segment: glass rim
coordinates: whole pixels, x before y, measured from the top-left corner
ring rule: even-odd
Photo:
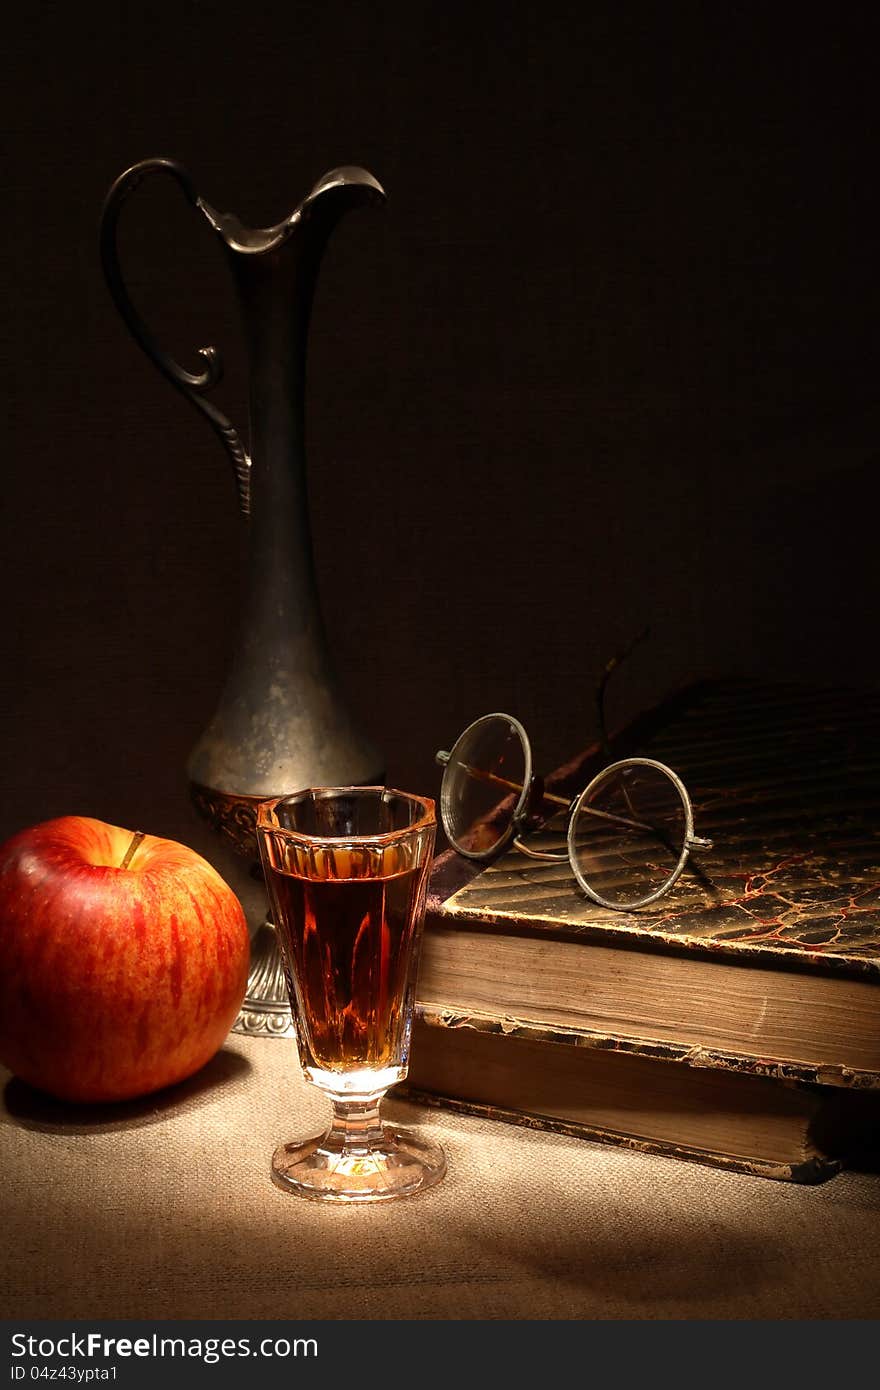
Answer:
[[[517,833],[528,799],[532,776],[532,755],[530,742],[525,728],[517,718],[501,711],[496,711],[480,716],[463,729],[453,744],[444,768],[440,792],[440,819],[443,830],[451,846],[464,857],[474,860],[484,860],[493,856],[506,846]],[[504,721],[513,726],[519,738],[524,757],[523,787],[506,828],[491,847],[476,851],[463,848],[449,828],[451,817],[447,815],[449,792],[455,772],[453,764],[456,750],[465,738],[481,725],[489,724],[495,721]]]
[[[304,846],[324,845],[335,848],[350,845],[382,847],[393,844],[429,828],[436,828],[437,821],[435,801],[431,798],[385,786],[353,785],[332,787],[309,787],[260,801],[257,811],[256,828],[258,833],[278,835]],[[307,797],[324,800],[355,796],[370,793],[383,799],[396,797],[421,807],[421,816],[410,825],[386,832],[371,834],[312,834],[280,825],[277,820],[276,809],[283,803]]]
[[[590,899],[599,905],[616,910],[628,910],[649,905],[663,896],[672,888],[681,875],[689,858],[694,836],[693,809],[689,794],[681,778],[667,765],[657,760],[643,757],[629,757],[612,763],[598,772],[573,802],[570,812],[566,840],[570,866],[580,886]],[[677,862],[661,885],[650,893],[630,900],[613,900],[604,897],[594,889],[580,869],[575,842],[575,827],[584,802],[612,775],[625,768],[634,766],[649,767],[663,775],[675,788],[685,813],[685,821],[681,852]]]

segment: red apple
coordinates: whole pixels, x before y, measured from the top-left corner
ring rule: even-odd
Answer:
[[[81,1101],[118,1100],[148,1093],[192,1075],[219,1049],[236,1016],[245,991],[250,944],[243,911],[233,892],[205,860],[182,844],[150,836],[138,840],[131,832],[89,818],[64,816],[21,832],[0,847],[0,1061],[24,1080],[60,1098]]]

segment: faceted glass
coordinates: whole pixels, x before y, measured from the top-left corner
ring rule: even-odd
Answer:
[[[283,1188],[327,1200],[362,1202],[405,1195],[433,1184],[443,1176],[446,1162],[440,1149],[381,1123],[378,1105],[387,1088],[406,1077],[419,949],[436,824],[433,803],[388,788],[312,789],[260,805],[257,828],[272,912],[283,954],[302,1067],[307,1078],[329,1095],[334,1110],[330,1130],[314,1139],[282,1146],[273,1158],[273,1179]]]

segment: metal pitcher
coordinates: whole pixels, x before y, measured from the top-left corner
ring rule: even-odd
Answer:
[[[364,169],[346,166],[326,173],[297,208],[279,224],[263,229],[247,229],[235,215],[219,213],[197,194],[188,172],[172,159],[153,158],[130,167],[113,183],[102,212],[100,242],[103,268],[113,301],[136,341],[165,376],[209,421],[232,460],[241,511],[249,523],[249,574],[238,646],[216,712],[190,755],[187,768],[193,800],[201,814],[236,852],[244,875],[259,862],[254,828],[259,801],[305,787],[382,783],[383,758],[356,727],[334,676],[319,606],[309,526],[304,451],[304,384],[309,316],[322,255],[336,223],[349,208],[385,199],[380,183]],[[132,306],[119,265],[116,230],[123,205],[144,179],[154,174],[170,175],[220,239],[236,284],[248,350],[250,375],[250,438],[247,448],[229,421],[206,396],[223,375],[217,348],[200,348],[202,371],[188,372],[160,348]],[[253,893],[242,895],[252,930],[253,970],[239,1031],[284,1034],[291,1028],[283,973],[260,893],[255,909]]]

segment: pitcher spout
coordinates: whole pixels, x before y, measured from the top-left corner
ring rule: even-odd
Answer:
[[[348,208],[375,202],[385,202],[386,195],[382,186],[376,178],[366,170],[358,166],[341,166],[325,173],[314,186],[302,205],[302,210],[314,210],[319,202],[324,206],[337,205],[341,214]]]
[[[329,236],[335,224],[348,210],[371,203],[385,201],[386,194],[378,180],[366,170],[357,166],[342,166],[324,173],[303,201],[290,215],[278,223],[266,228],[248,228],[235,214],[218,212],[202,198],[196,199],[196,205],[230,251],[244,255],[259,255],[275,250],[284,244],[297,230],[310,224],[319,224],[325,236]]]

